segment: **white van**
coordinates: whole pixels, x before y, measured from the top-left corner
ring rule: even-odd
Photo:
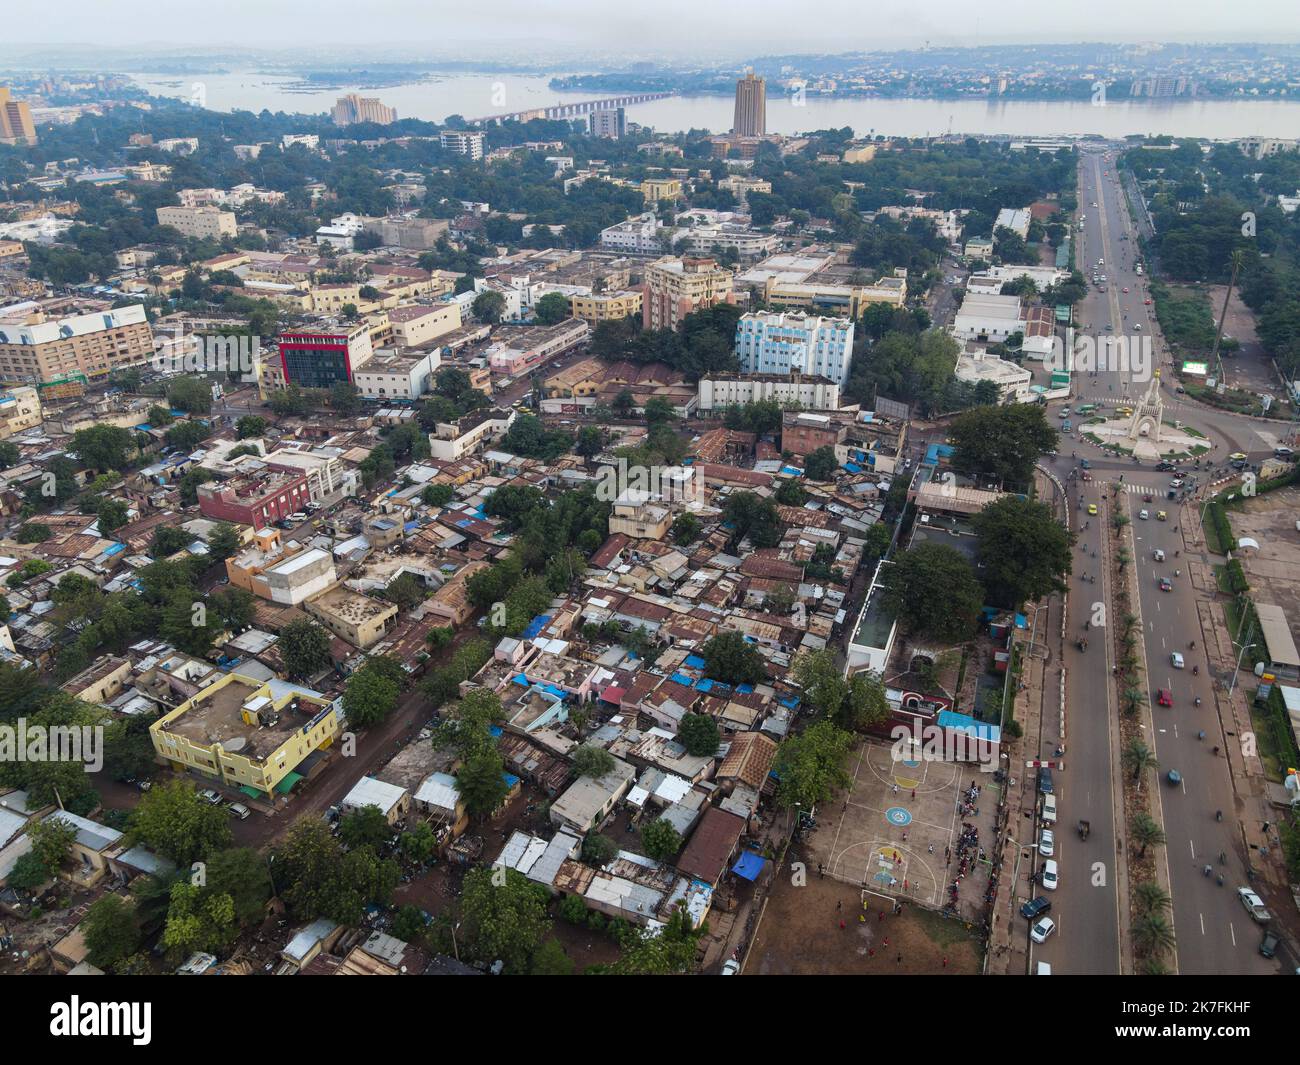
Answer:
[[[1043,796],[1041,819],[1045,824],[1054,824],[1057,820],[1057,813],[1056,798],[1054,794],[1048,794]]]

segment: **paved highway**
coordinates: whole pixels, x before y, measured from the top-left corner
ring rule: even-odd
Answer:
[[[1154,799],[1162,813],[1168,841],[1161,854],[1171,881],[1178,972],[1258,974],[1277,970],[1257,953],[1261,933],[1235,897],[1235,888],[1247,881],[1227,759],[1211,750],[1227,744],[1211,699],[1211,679],[1203,655],[1195,593],[1183,564],[1180,503],[1165,498],[1171,476],[1121,458],[1110,458],[1092,445],[1064,438],[1053,469],[1067,485],[1083,494],[1070,505],[1082,528],[1071,595],[1066,649],[1068,725],[1066,772],[1060,775],[1060,885],[1053,903],[1061,933],[1038,951],[1059,973],[1118,971],[1118,938],[1115,889],[1089,887],[1090,863],[1114,854],[1114,834],[1098,839],[1099,821],[1108,834],[1114,813],[1110,784],[1119,771],[1113,684],[1097,682],[1110,674],[1109,641],[1093,640],[1087,653],[1073,647],[1093,602],[1102,600],[1104,553],[1094,562],[1091,551],[1099,549],[1109,505],[1132,518],[1144,629],[1144,647],[1152,698],[1159,687],[1172,692],[1173,707],[1154,706],[1155,733],[1150,742],[1159,759],[1162,785]],[[1116,179],[1113,156],[1093,153],[1081,159],[1080,209],[1087,214],[1078,258],[1088,276],[1099,258],[1108,280],[1105,293],[1092,289],[1077,311],[1082,332],[1144,334],[1163,350],[1134,261],[1136,242]],[[1213,466],[1218,469],[1231,450],[1244,450],[1256,460],[1269,453],[1280,437],[1280,427],[1182,403],[1169,374],[1161,383],[1167,411],[1216,441]],[[1128,371],[1101,369],[1077,377],[1075,402],[1119,403],[1136,401],[1147,385]],[[1077,458],[1089,458],[1094,480],[1086,484],[1068,480]],[[1084,844],[1073,835],[1073,825],[1082,816],[1092,821],[1093,836]],[[1175,767],[1184,778],[1177,788],[1165,784],[1163,774]],[[1045,727],[1042,756],[1050,757],[1054,743]],[[1096,586],[1079,581],[1079,571],[1099,574]],[[1114,497],[1108,485],[1122,476],[1126,489]],[[1176,651],[1185,657],[1185,669],[1175,669],[1170,656]],[[1159,590],[1161,576],[1172,582],[1170,593]],[[1086,515],[1089,502],[1099,506],[1097,517]],[[1209,879],[1201,871],[1208,862],[1215,870]],[[1154,560],[1155,549],[1165,551],[1164,563]],[[1159,509],[1168,512],[1168,521],[1157,521]],[[1204,481],[1208,472],[1188,471]]]

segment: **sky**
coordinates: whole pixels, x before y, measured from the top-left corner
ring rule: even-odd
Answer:
[[[6,49],[43,45],[129,48],[134,51],[195,46],[263,49],[312,48],[371,56],[386,49],[427,49],[426,57],[482,59],[507,50],[514,59],[534,48],[540,59],[562,54],[722,61],[756,55],[1006,43],[1078,41],[1300,41],[1300,9],[1295,0],[1252,0],[1247,4],[1225,4],[1218,0],[1092,0],[1085,3],[1044,3],[1040,0],[1003,0],[992,5],[964,0],[930,0],[922,5],[836,0],[662,0],[649,4],[620,4],[602,0],[495,0],[487,5],[445,0],[218,0],[165,4],[140,0],[4,0]]]

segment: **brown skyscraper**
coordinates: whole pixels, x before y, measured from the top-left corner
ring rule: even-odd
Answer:
[[[738,80],[736,87],[733,132],[739,136],[761,136],[765,134],[766,101],[765,82],[764,78],[757,78],[749,71],[744,79]]]
[[[9,88],[0,88],[0,143],[33,145],[38,142],[29,106],[26,102],[12,99]]]

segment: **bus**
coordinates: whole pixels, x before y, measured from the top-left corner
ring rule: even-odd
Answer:
[[[1075,410],[1076,415],[1081,416],[1085,416],[1093,414],[1097,409],[1097,404],[1088,403],[1076,407]]]

